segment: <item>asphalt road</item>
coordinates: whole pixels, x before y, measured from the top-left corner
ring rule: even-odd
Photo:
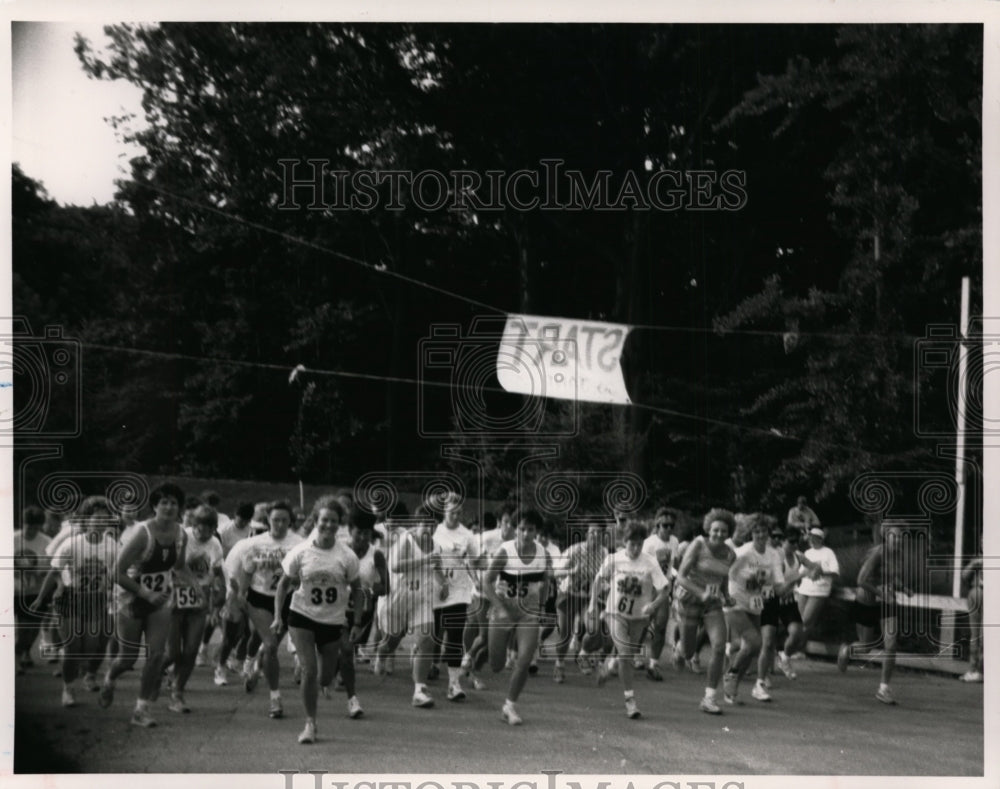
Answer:
[[[281,648],[285,719],[269,720],[265,684],[249,695],[238,682],[219,689],[212,684],[210,668],[197,668],[185,695],[194,712],[185,716],[167,711],[165,693],[152,708],[160,726],[146,731],[128,723],[138,684],[137,670],[120,678],[113,707],[100,710],[96,693],[79,692],[77,708],[65,709],[60,706],[61,681],[51,676],[52,666],[41,664],[16,679],[15,772],[156,773],[275,773],[279,770],[326,770],[332,773],[537,773],[547,769],[579,774],[852,775],[983,775],[983,688],[938,675],[900,671],[893,684],[899,706],[889,708],[874,699],[879,671],[855,666],[842,676],[830,661],[797,660],[798,680],[773,679],[773,703],[759,703],[749,698],[750,685],[742,689],[745,707],[725,707],[723,716],[709,716],[697,710],[704,678],[667,669],[662,684],[638,676],[636,688],[642,719],[626,719],[617,678],[601,688],[570,665],[565,685],[553,684],[549,662],[530,680],[519,704],[525,725],[511,728],[499,716],[509,673],[488,676],[490,687],[457,704],[446,701],[444,677],[430,684],[438,705],[429,711],[412,708],[408,660],[397,655],[395,675],[376,678],[360,665],[358,694],[366,713],[358,720],[347,719],[343,691],[320,701],[318,743],[304,747],[295,741],[304,721],[302,707],[291,673],[291,660]]]

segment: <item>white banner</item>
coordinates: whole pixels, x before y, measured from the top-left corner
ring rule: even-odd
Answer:
[[[620,363],[620,358],[630,327],[620,324],[529,315],[509,314],[497,357],[497,376],[500,384],[508,392],[544,397],[602,403],[630,404]]]

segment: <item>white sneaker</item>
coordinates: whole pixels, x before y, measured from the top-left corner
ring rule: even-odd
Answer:
[[[625,701],[625,708],[627,717],[631,719],[636,719],[642,716],[634,698],[627,698]]]
[[[789,657],[783,652],[778,652],[778,665],[779,669],[788,679],[792,680],[796,679],[797,675],[793,669]]]
[[[488,687],[487,683],[480,678],[477,674],[473,673],[469,675],[470,677],[473,689],[477,691],[482,691],[487,689]]]
[[[135,709],[130,722],[133,725],[144,728],[151,728],[157,725],[156,721],[152,717],[147,710],[143,710]]]
[[[520,725],[524,722],[518,713],[514,704],[513,703],[505,702],[502,708],[502,718],[510,725],[515,726]]]
[[[959,677],[959,681],[970,683],[983,683],[984,679],[983,674],[977,671],[969,671]]]
[[[885,704],[890,705],[895,705],[896,703],[891,691],[888,687],[884,688],[884,689],[880,687],[876,694],[876,699]]]
[[[230,656],[226,662],[226,666],[228,670],[234,673],[239,673],[241,670],[241,665],[239,659],[234,656]]]
[[[298,742],[301,744],[311,744],[316,742],[316,727],[314,722],[310,720],[307,720],[304,728],[298,737]]]
[[[646,667],[646,659],[640,655],[633,658],[633,667],[635,671],[643,671]]]
[[[463,655],[461,663],[461,669],[468,675],[471,671],[473,667],[472,655],[468,652]]]
[[[744,703],[739,699],[737,685],[738,680],[736,674],[728,673],[723,676],[723,683],[724,701],[731,705],[738,706]]]
[[[699,705],[699,708],[704,712],[715,715],[721,715],[722,711],[713,699],[707,696],[703,696]]]
[[[176,713],[189,713],[190,709],[186,703],[181,693],[175,692],[171,694],[171,700],[168,706],[169,710]]]
[[[446,698],[450,701],[458,702],[465,699],[466,695],[460,684],[457,681],[449,685]]]
[[[352,695],[347,701],[348,716],[353,719],[363,716],[363,710],[357,697]]]
[[[763,702],[770,702],[772,699],[766,688],[762,682],[756,682],[750,695],[756,700]]]
[[[76,706],[76,700],[72,691],[69,688],[63,687],[61,701],[63,706],[68,708]]]
[[[100,686],[94,673],[86,673],[83,678],[83,686],[86,691],[91,692],[96,692],[100,690]]]
[[[430,695],[423,690],[415,690],[412,700],[412,706],[420,708],[430,708],[434,706],[434,700]]]
[[[214,673],[214,677],[213,681],[216,686],[224,686],[228,685],[227,670],[222,666],[216,666]]]

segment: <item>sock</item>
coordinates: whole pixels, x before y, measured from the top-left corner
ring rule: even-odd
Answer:
[[[714,688],[705,688],[705,697],[714,701],[716,697],[717,690]]]
[[[658,667],[658,660],[654,658],[650,657],[648,660],[648,666],[649,668],[653,668]]]
[[[624,693],[624,697],[627,701],[634,698],[634,690],[625,690]]]
[[[889,684],[880,682],[879,687],[879,692],[889,691]]]
[[[506,700],[505,698],[504,707],[508,706],[513,707],[516,703],[508,698]]]
[[[149,704],[148,700],[141,699],[137,699],[135,709],[138,712],[144,712],[148,710]]]
[[[449,683],[453,685],[458,684],[462,673],[461,667],[457,667],[459,668],[448,666]]]
[[[272,700],[281,700],[281,695],[280,690],[273,690],[269,692],[269,698]]]
[[[414,693],[422,692],[426,692],[427,688],[426,684],[422,683],[415,683],[415,688]]]

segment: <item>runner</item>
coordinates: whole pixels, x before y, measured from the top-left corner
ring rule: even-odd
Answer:
[[[817,624],[832,591],[833,581],[839,574],[839,564],[833,550],[824,545],[825,533],[821,527],[813,526],[808,533],[810,548],[803,554],[804,563],[810,572],[801,580],[796,594],[796,598],[803,622],[804,636],[807,640],[809,631]]]
[[[493,556],[502,543],[512,540],[515,536],[514,509],[508,504],[502,508],[499,522],[478,536],[479,542],[476,564],[476,581],[468,609],[467,622],[462,641],[468,645],[461,665],[463,670],[469,673],[474,689],[485,690],[486,684],[477,673],[488,660],[488,615],[490,601],[483,591],[485,573]]]
[[[260,654],[262,667],[269,689],[269,717],[274,719],[283,717],[279,679],[278,648],[286,630],[272,627],[275,617],[275,597],[282,574],[282,560],[293,547],[303,539],[290,530],[293,515],[291,505],[285,501],[275,501],[268,508],[269,532],[248,539],[244,548],[241,566],[237,572],[240,594],[246,601],[249,618],[262,642]],[[256,671],[245,677],[244,686],[247,692],[253,692],[257,683]],[[287,610],[278,620],[287,625]],[[339,518],[340,510],[330,508]]]
[[[76,680],[84,671],[88,662],[103,656],[112,631],[108,596],[111,574],[117,554],[117,545],[111,525],[114,519],[108,501],[103,497],[94,496],[84,499],[73,519],[78,527],[73,536],[64,541],[51,560],[51,568],[42,583],[32,609],[39,613],[48,602],[49,596],[60,581],[62,590],[57,607],[59,614],[59,633],[63,650],[62,673],[63,682],[62,703],[66,708],[76,706]]]
[[[484,591],[491,601],[489,628],[489,656],[491,669],[496,673],[504,668],[509,633],[514,631],[518,656],[511,676],[506,699],[502,708],[502,717],[509,725],[519,725],[523,722],[515,705],[527,680],[529,664],[535,652],[540,632],[540,621],[551,576],[551,562],[543,546],[535,538],[544,521],[538,512],[528,509],[518,513],[515,539],[502,544],[494,555],[485,578]]]
[[[729,568],[735,560],[735,553],[725,542],[729,534],[735,527],[735,519],[731,511],[715,508],[705,515],[703,526],[705,535],[700,535],[693,540],[684,555],[677,576],[677,600],[682,622],[682,650],[676,654],[681,664],[693,656],[699,624],[703,625],[710,641],[712,653],[708,669],[705,694],[700,703],[700,709],[710,714],[721,714],[721,709],[716,702],[718,686],[722,676],[727,635],[725,618],[722,611],[723,603],[728,599],[727,590]]]
[[[417,508],[411,521],[407,516],[407,507],[401,502],[397,502],[388,515],[389,592],[383,609],[381,627],[386,636],[378,648],[376,667],[381,666],[386,658],[391,655],[408,632],[413,632],[415,642],[412,652],[412,676],[414,684],[413,707],[431,708],[435,703],[427,689],[428,676],[435,649],[432,602],[431,597],[435,588],[445,589],[439,549],[433,539],[434,521],[431,513],[423,504]]]
[[[139,693],[131,721],[133,725],[147,728],[157,725],[148,707],[158,696],[171,617],[172,587],[174,577],[185,583],[194,583],[185,566],[186,534],[178,522],[179,508],[184,499],[182,490],[169,482],[151,492],[150,499],[155,515],[135,529],[122,547],[116,563],[117,603],[116,633],[119,646],[117,655],[106,673],[98,701],[102,707],[109,707],[112,702],[117,678],[133,667],[138,657],[141,640],[145,639],[146,659],[141,676]]]
[[[584,615],[589,604],[592,583],[609,553],[606,544],[611,540],[607,529],[597,515],[586,521],[586,539],[568,546],[563,558],[564,575],[559,585],[559,596],[557,604],[559,639],[556,645],[556,656],[553,678],[557,684],[565,681],[564,661],[568,651],[574,652],[581,674],[588,675],[593,671],[589,659],[581,646],[585,630]]]
[[[736,549],[736,558],[729,570],[729,589],[734,605],[726,616],[731,638],[739,638],[740,648],[723,680],[725,701],[729,704],[741,704],[738,695],[738,685],[762,647],[761,616],[767,604],[773,603],[799,580],[800,574],[785,578],[781,553],[769,544],[769,523],[765,516],[757,514],[750,526],[751,541]],[[772,701],[763,678],[759,676],[752,692],[752,698],[764,702]]]
[[[218,611],[225,584],[222,568],[224,549],[216,536],[217,518],[215,510],[203,503],[194,510],[192,517],[195,526],[187,532],[186,568],[192,577],[194,584],[175,583],[170,633],[168,637],[166,666],[173,666],[171,700],[168,709],[178,713],[189,713],[190,709],[184,698],[184,690],[193,670],[204,630],[210,613]]]
[[[600,593],[606,586],[609,591],[604,611],[613,642],[619,656],[618,668],[624,695],[626,716],[633,719],[641,716],[634,697],[632,656],[641,653],[642,643],[651,619],[665,605],[670,593],[669,582],[656,559],[642,550],[648,534],[645,525],[633,521],[625,530],[625,548],[607,557],[594,581],[588,612],[592,616],[596,615]],[[599,670],[598,678],[601,685],[607,673]]]
[[[386,562],[383,554],[371,545],[374,528],[374,515],[357,508],[351,513],[349,530],[350,540],[347,546],[359,561],[359,584],[363,594],[360,599],[364,602],[363,608],[356,608],[354,597],[349,600],[346,615],[347,633],[358,633],[358,638],[344,638],[340,639],[341,651],[339,671],[347,697],[348,716],[352,718],[359,717],[364,713],[355,691],[355,649],[367,637],[372,624],[377,598],[385,593],[388,579]]]
[[[253,659],[255,652],[248,657],[248,645],[251,630],[245,599],[240,596],[239,582],[240,570],[250,531],[248,515],[252,515],[253,505],[237,510],[236,528],[246,532],[246,536],[232,542],[233,529],[223,531],[223,572],[226,582],[226,599],[220,613],[220,619],[223,629],[223,636],[217,656],[213,682],[217,686],[228,686],[228,671],[239,671],[242,660],[244,677],[256,672]],[[227,552],[227,542],[231,544]]]
[[[478,537],[460,523],[461,503],[457,495],[453,493],[446,498],[443,510],[443,519],[434,531],[434,540],[441,552],[444,581],[433,601],[436,637],[440,646],[443,640],[442,656],[447,664],[449,680],[447,695],[448,701],[462,701],[466,695],[461,685],[463,649],[463,634],[468,606],[471,601],[474,583],[470,564],[475,563],[478,555]]]
[[[274,613],[266,646],[279,643],[286,629],[290,630],[302,668],[301,692],[306,715],[305,727],[297,739],[302,744],[315,743],[318,683],[328,685],[335,673],[342,650],[347,607],[353,599],[356,611],[364,611],[364,598],[359,579],[359,563],[356,555],[336,539],[343,511],[335,502],[320,499],[314,509],[314,527],[310,536],[291,548],[283,558],[274,601]],[[293,512],[272,507],[272,530],[276,513],[287,513],[290,526]],[[348,642],[358,641],[360,627],[356,627],[349,633]],[[296,591],[289,597],[288,592],[294,587]]]
[[[970,584],[967,599],[970,632],[969,645],[969,671],[959,677],[962,682],[983,683],[983,634],[982,627],[983,613],[982,609],[983,589],[982,556],[978,556],[970,561],[963,570],[961,575],[963,582]]]
[[[664,507],[659,507],[654,518],[654,532],[647,537],[643,545],[643,552],[653,557],[671,586],[676,575],[675,562],[678,557],[679,543],[674,533],[676,518],[673,512]],[[663,677],[659,664],[659,658],[663,651],[666,641],[666,634],[670,613],[670,605],[657,606],[656,612],[650,624],[651,642],[648,652],[646,669],[647,677],[654,681],[662,681]]]
[[[542,658],[542,654],[547,639],[557,629],[558,619],[556,605],[558,597],[558,579],[561,573],[564,561],[563,553],[559,545],[554,541],[559,529],[555,522],[549,519],[545,519],[543,531],[539,534],[538,539],[548,553],[552,568],[552,575],[548,592],[545,599],[545,607],[538,649],[534,658],[529,666],[529,674],[535,674],[538,670],[538,661]]]
[[[769,686],[769,677],[773,669],[779,624],[785,627],[787,632],[783,648],[777,651],[778,667],[788,679],[796,679],[797,675],[791,664],[790,656],[805,646],[803,623],[794,595],[795,584],[790,584],[783,593],[766,601],[761,617],[762,648],[758,665],[758,680],[762,680],[766,690]],[[777,526],[772,528],[771,545],[781,552],[783,573],[786,581],[795,576],[801,577],[808,569],[801,561],[796,551],[802,534],[795,526],[783,530]]]
[[[50,563],[46,550],[51,540],[40,530],[45,523],[45,512],[37,506],[28,506],[22,511],[21,528],[14,532],[14,572],[15,656],[17,663],[16,673],[20,675],[33,665],[31,651],[46,619],[44,613],[36,608],[35,603],[46,576],[46,568]]]
[[[900,591],[910,597],[914,592],[905,584],[901,541],[902,533],[898,527],[883,523],[880,528],[881,541],[870,550],[858,574],[856,604],[852,609],[862,643],[855,645],[856,651],[869,650],[877,643],[877,626],[881,624],[883,648],[880,684],[875,698],[886,705],[895,705],[896,701],[891,691],[890,682],[894,670],[898,635],[898,607],[895,592]],[[842,644],[838,653],[838,668],[845,672],[852,649],[851,645]]]

